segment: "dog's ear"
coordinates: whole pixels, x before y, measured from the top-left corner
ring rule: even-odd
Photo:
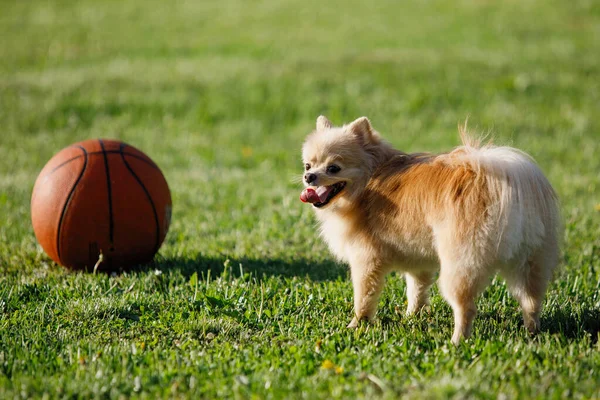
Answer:
[[[355,136],[359,139],[362,144],[368,144],[376,141],[376,133],[375,135],[370,122],[368,118],[363,116],[357,119],[351,123],[346,127],[346,131]]]
[[[331,129],[333,126],[331,122],[325,117],[325,116],[321,115],[317,118],[316,123],[316,130],[318,131],[322,131],[326,129]]]

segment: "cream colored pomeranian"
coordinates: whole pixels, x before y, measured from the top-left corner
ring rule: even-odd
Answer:
[[[313,205],[323,237],[336,257],[350,266],[354,292],[354,317],[348,326],[355,328],[362,319],[373,319],[386,274],[392,271],[402,271],[406,278],[408,303],[407,315],[420,311],[428,302],[428,290],[439,270],[438,285],[443,296],[453,309],[455,326],[452,341],[455,345],[469,336],[476,313],[476,298],[496,272],[500,273],[522,308],[525,326],[532,333],[539,329],[543,297],[559,258],[560,220],[556,194],[547,179],[529,156],[515,148],[476,144],[461,130],[463,145],[450,152],[437,155],[404,153],[394,149],[374,131],[368,119],[363,117],[341,127],[334,127],[326,117],[317,118],[316,130],[308,136],[303,146],[304,176],[305,187],[300,196],[302,201]]]

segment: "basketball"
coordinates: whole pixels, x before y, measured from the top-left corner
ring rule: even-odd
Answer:
[[[31,213],[33,228],[37,239],[48,256],[57,263],[69,269],[109,271],[122,270],[151,261],[165,239],[169,226],[171,214],[171,199],[169,187],[160,169],[147,155],[135,148],[117,140],[93,139],[74,144],[60,151],[43,168],[34,185],[31,202]]]

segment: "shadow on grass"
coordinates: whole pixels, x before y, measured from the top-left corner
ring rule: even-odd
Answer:
[[[145,271],[157,269],[162,271],[175,270],[188,277],[197,272],[199,276],[207,274],[209,270],[211,276],[218,277],[228,268],[233,275],[250,273],[259,280],[266,276],[297,277],[308,277],[314,281],[331,281],[347,278],[347,269],[343,266],[332,261],[317,261],[302,259],[289,260],[273,259],[261,259],[221,257],[206,257],[199,255],[194,257],[168,258],[158,257],[151,263],[134,269],[134,271]]]
[[[542,318],[541,323],[543,332],[547,332],[553,334],[562,334],[568,339],[578,339],[590,334],[593,345],[598,342],[600,330],[600,310],[596,309],[585,308],[576,312],[562,308],[554,310],[551,314]]]
[[[561,335],[568,340],[580,339],[589,335],[593,345],[598,342],[600,331],[600,310],[587,307],[574,311],[567,307],[565,308],[557,308],[543,313],[541,319],[541,333],[545,333]],[[500,326],[508,324],[516,318],[518,318],[519,329],[524,329],[523,321],[519,310],[518,314],[514,315],[514,318],[502,313],[487,313],[478,315],[478,318],[483,318],[488,321],[495,321],[496,326]]]

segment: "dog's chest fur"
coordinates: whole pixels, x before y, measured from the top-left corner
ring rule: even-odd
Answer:
[[[353,245],[357,238],[353,234],[353,227],[347,220],[333,213],[318,214],[320,222],[321,235],[325,240],[333,254],[341,261],[348,262],[349,260],[349,252],[360,245]]]
[[[330,211],[318,212],[322,236],[325,240],[333,254],[341,261],[352,263],[353,260],[369,258],[382,264],[399,266],[410,264],[416,267],[424,262],[428,264],[437,259],[431,228],[425,224],[414,224],[414,218],[420,219],[418,215],[411,215],[413,223],[407,224],[397,208],[388,204],[386,210],[375,207],[370,209],[363,209],[357,208],[347,213],[341,215]]]

